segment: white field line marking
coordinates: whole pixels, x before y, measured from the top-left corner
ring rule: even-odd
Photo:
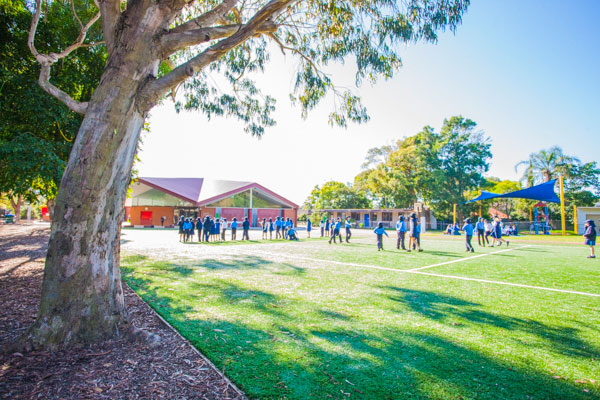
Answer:
[[[473,259],[487,256],[519,249],[533,246],[531,245],[524,245],[526,246],[515,247],[492,252],[469,257],[465,257],[454,260],[449,261],[430,265],[412,269],[408,270],[409,272],[413,272],[435,267],[454,263],[461,262]]]
[[[281,253],[277,253],[257,251],[252,251],[248,253],[254,253],[260,255],[285,258],[290,258],[296,260],[301,260],[310,261],[328,264],[333,264],[363,268],[389,271],[399,273],[405,273],[430,276],[443,278],[493,284],[531,289],[548,291],[594,297],[600,297],[600,294],[552,288],[522,284],[482,279],[430,273],[413,270],[404,270],[393,268],[362,264],[325,260],[299,256],[292,256]],[[476,257],[467,257],[460,260],[461,261]]]
[[[471,281],[494,284],[518,287],[541,290],[557,292],[574,294],[586,296],[596,297],[600,297],[600,294],[591,293],[587,292],[583,292],[561,289],[549,288],[545,287],[522,284],[506,282],[488,280],[476,278],[472,278],[457,276],[438,274],[426,272],[421,272],[409,270],[404,272],[425,275],[444,278],[462,280]]]

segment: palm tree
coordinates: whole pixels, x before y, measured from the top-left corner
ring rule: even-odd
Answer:
[[[518,170],[520,166],[526,166],[521,181],[528,186],[532,186],[536,182],[547,182],[556,177],[567,172],[567,166],[573,164],[579,164],[580,160],[575,157],[566,155],[559,146],[554,146],[549,149],[543,149],[536,153],[531,153],[528,160],[522,161],[515,165],[515,170]]]

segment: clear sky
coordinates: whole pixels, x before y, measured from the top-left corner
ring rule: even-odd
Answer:
[[[291,106],[287,96],[292,87],[295,59],[290,55],[284,57],[279,50],[274,51],[266,74],[258,79],[264,92],[277,97],[276,126],[268,129],[260,140],[245,133],[240,123],[233,119],[217,118],[209,121],[199,112],[176,114],[172,103],[167,102],[153,110],[150,120],[151,132],[145,136],[141,154],[140,176],[189,177],[256,181],[301,205],[315,185],[331,180],[352,182],[369,148],[391,143],[400,138],[417,133],[427,124],[439,129],[444,119],[453,115],[462,115],[475,121],[491,140],[493,157],[489,174],[504,179],[518,179],[514,166],[533,152],[555,145],[584,161],[600,161],[600,0],[576,0],[568,2],[556,0],[474,0],[455,35],[448,32],[441,35],[438,44],[420,44],[402,48],[403,67],[391,81],[381,81],[375,86],[365,84],[354,91],[361,95],[372,119],[365,125],[351,125],[346,129],[329,127],[326,119],[334,104],[327,99],[305,120],[300,119],[300,110]],[[351,63],[328,69],[335,81],[346,87],[353,83],[354,70]]]

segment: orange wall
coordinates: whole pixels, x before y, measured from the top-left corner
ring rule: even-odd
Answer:
[[[284,210],[283,211],[283,217],[286,218],[290,218],[295,226],[297,226],[297,210],[295,209],[286,209]]]
[[[216,209],[214,208],[213,208],[204,207],[200,208],[200,213],[199,215],[203,218],[207,215],[208,215],[212,218],[215,218],[216,214]]]
[[[131,211],[130,220],[132,225],[141,225],[140,215],[142,211],[152,211],[152,224],[155,226],[161,226],[160,216],[165,216],[166,218],[163,226],[171,226],[172,224],[174,213],[174,208],[166,206],[132,206]]]

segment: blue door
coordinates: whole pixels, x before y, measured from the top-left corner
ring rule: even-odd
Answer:
[[[369,214],[365,214],[364,217],[364,226],[365,228],[369,228],[370,227],[369,220]]]

